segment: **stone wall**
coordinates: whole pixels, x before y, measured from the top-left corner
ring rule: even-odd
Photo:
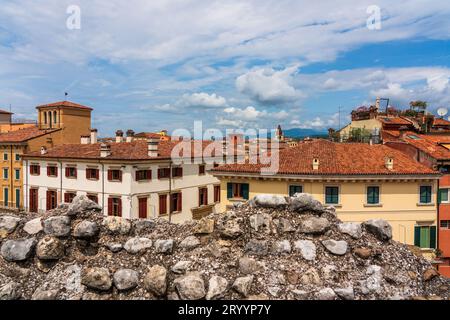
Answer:
[[[211,215],[197,222],[190,222],[179,225],[169,223],[164,219],[146,220],[129,220],[113,217],[104,217],[99,212],[100,208],[84,196],[76,197],[72,204],[62,206],[43,215],[0,215],[0,299],[270,299],[448,299],[450,283],[439,275],[427,260],[411,252],[407,246],[391,241],[391,226],[382,220],[369,221],[363,224],[342,223],[336,217],[334,208],[326,208],[306,194],[299,194],[290,198],[262,195],[226,213]]]

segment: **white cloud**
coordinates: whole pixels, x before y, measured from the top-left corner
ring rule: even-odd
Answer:
[[[213,94],[209,94],[202,92],[200,93],[184,94],[178,104],[188,107],[197,107],[210,108],[225,107],[227,104],[226,99],[214,93]]]
[[[298,71],[298,66],[294,66],[278,71],[271,68],[257,69],[250,71],[243,75],[239,76],[236,80],[236,86],[239,91],[262,103],[268,103],[277,104],[295,101],[302,96],[301,92],[295,89],[291,84],[294,74]]]
[[[316,117],[310,120],[300,121],[302,120],[297,119],[293,119],[290,123],[291,126],[294,126],[298,128],[307,129],[320,129],[337,128],[339,124],[339,113],[336,113],[332,115],[324,118],[325,117]],[[345,120],[349,117],[345,116],[344,116]]]

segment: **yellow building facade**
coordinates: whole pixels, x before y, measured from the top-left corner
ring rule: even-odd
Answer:
[[[37,124],[24,128],[3,133],[0,134],[1,187],[0,202],[0,207],[4,209],[20,210],[24,207],[23,188],[23,166],[21,155],[28,152],[42,150],[46,150],[58,145],[70,143],[79,143],[81,136],[90,134],[91,118],[91,108],[66,101],[36,107],[38,111],[38,119]]]

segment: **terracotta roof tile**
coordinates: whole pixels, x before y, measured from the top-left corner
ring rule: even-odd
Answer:
[[[450,150],[440,144],[450,144],[450,135],[427,135],[419,134],[412,132],[407,132],[401,139],[425,153],[438,160],[445,160],[450,159]]]
[[[60,106],[64,107],[68,107],[82,109],[89,110],[93,110],[92,108],[75,103],[68,101],[60,101],[58,102],[47,104],[37,106],[36,108],[51,107],[60,107]]]
[[[1,109],[0,110],[0,114],[12,114],[14,113]]]
[[[52,132],[59,130],[61,129],[57,129],[41,130],[38,127],[34,126],[35,127],[30,127],[21,129],[0,134],[0,143],[17,143],[24,142],[33,138],[35,138],[46,134]]]
[[[387,125],[412,125],[411,121],[402,117],[379,117],[378,120]]]
[[[372,145],[356,143],[336,143],[325,140],[315,140],[311,142],[302,143],[297,146],[281,150],[279,154],[279,169],[278,174],[301,175],[396,175],[419,174],[437,174],[439,173],[411,159],[406,155],[399,151],[383,145]],[[267,167],[269,165],[244,163],[246,164],[233,164],[218,166],[213,172],[259,173],[263,167]],[[385,166],[385,161],[386,157],[392,157],[394,160],[394,170],[388,170]],[[319,159],[319,169],[315,171],[312,167],[314,157]]]
[[[68,144],[57,146],[49,150],[45,155],[41,155],[39,151],[29,153],[25,155],[29,157],[50,158],[90,159],[128,160],[140,160],[163,159],[167,159],[171,157],[171,153],[174,147],[178,145],[179,141],[160,141],[158,150],[159,156],[157,157],[148,157],[148,145],[146,140],[136,140],[131,142],[107,143],[111,149],[111,155],[105,158],[100,157],[100,143],[94,144]],[[191,156],[198,154],[201,155],[204,149],[213,142],[210,141],[204,141],[199,144],[191,142]],[[219,147],[217,150],[221,150]]]

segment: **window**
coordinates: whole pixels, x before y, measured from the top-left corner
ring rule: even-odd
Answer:
[[[56,208],[57,206],[57,193],[56,191],[48,190],[46,196],[46,210],[51,210]]]
[[[439,189],[438,200],[439,203],[449,203],[449,189]]]
[[[98,204],[98,196],[95,194],[89,194],[87,195],[88,199],[89,199],[94,202]]]
[[[165,194],[163,195],[159,195],[159,214],[162,215],[167,214],[167,195]]]
[[[339,187],[334,186],[330,187],[330,186],[325,188],[325,203],[328,204],[339,204]]]
[[[36,164],[32,164],[31,166],[30,164],[30,174],[33,175],[40,175],[40,166]]]
[[[20,197],[21,199],[20,193],[21,195],[20,189],[16,189],[16,208],[20,208]]]
[[[53,165],[54,166],[47,166],[47,176],[52,177],[57,177],[58,175],[58,170],[57,166]]]
[[[249,184],[235,183],[228,183],[227,186],[227,198],[230,199],[243,199],[248,200],[249,198]]]
[[[56,125],[57,122],[57,112],[55,111],[53,111],[53,120]]]
[[[74,192],[66,192],[64,195],[64,202],[69,203],[71,203],[75,197],[76,195],[76,193]]]
[[[4,153],[3,157],[5,162],[6,161],[8,160],[8,153]]]
[[[99,170],[95,168],[86,168],[86,179],[91,180],[98,180],[99,178]]]
[[[3,201],[4,199],[4,206],[7,207],[8,207],[9,194],[9,190],[8,188],[4,188],[4,193],[3,197],[4,195]]]
[[[168,168],[159,168],[158,171],[158,179],[162,179],[169,178],[170,176],[170,169]]]
[[[214,202],[220,202],[220,192],[221,190],[219,185],[215,186],[214,187]]]
[[[137,170],[136,173],[136,181],[151,180],[151,175],[152,171],[150,170]]]
[[[16,161],[20,161],[20,154],[15,153],[17,154],[15,154],[15,159]]]
[[[118,182],[122,181],[122,171],[117,169],[111,169],[113,170],[108,170],[108,180],[111,181],[118,181]]]
[[[44,112],[44,123],[47,124],[47,114],[48,113]]]
[[[441,220],[440,223],[440,228],[443,229],[450,229],[450,220]]]
[[[380,191],[378,186],[369,186],[367,189],[367,204],[379,204],[379,195]]]
[[[176,168],[172,168],[172,177],[176,178],[177,177],[182,177],[183,175],[183,168],[181,167],[174,167]]]
[[[115,197],[110,197],[108,200],[108,215],[113,216],[117,216],[121,217],[122,215],[122,203],[121,198]]]
[[[65,176],[68,178],[77,178],[77,168],[75,167],[66,167],[65,172]]]
[[[16,180],[20,180],[20,169],[15,169],[15,178]]]
[[[204,175],[205,173],[205,165],[199,165],[199,175]]]
[[[436,226],[416,226],[415,228],[414,241],[415,246],[427,249],[436,248]]]
[[[303,190],[302,186],[298,185],[293,185],[289,186],[289,196],[293,196],[297,193],[302,193],[303,191]]]
[[[9,175],[9,169],[7,168],[3,168],[3,177],[4,179],[8,179]]]
[[[432,194],[432,190],[431,186],[420,186],[420,203],[423,204],[430,204],[431,202]]]
[[[206,188],[199,188],[199,206],[207,205],[208,203],[208,189]]]
[[[182,193],[180,192],[176,193],[173,193],[171,197],[171,206],[172,212],[181,212],[182,210]]]

